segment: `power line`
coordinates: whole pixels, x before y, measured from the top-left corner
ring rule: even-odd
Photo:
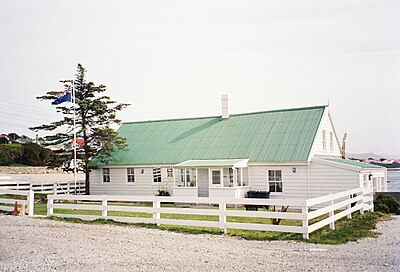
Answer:
[[[51,114],[57,113],[57,111],[49,112],[51,111],[47,112],[39,111],[34,109],[21,107],[17,107],[9,105],[0,105],[3,110],[12,111],[12,113],[19,112],[23,112],[32,114],[33,113],[37,115],[46,116],[50,115]]]
[[[6,119],[11,119],[26,122],[42,122],[47,121],[43,119],[45,118],[33,118],[30,116],[23,116],[12,114],[1,112],[0,113],[0,120],[1,118]],[[51,122],[50,118],[46,119],[50,121],[47,122]]]
[[[51,110],[47,111],[48,110],[42,110],[44,109],[36,106],[24,104],[12,102],[7,101],[7,102],[0,101],[0,104],[6,106],[19,107],[29,109],[35,108],[37,109],[33,111],[36,111],[44,113],[48,113],[52,112]]]

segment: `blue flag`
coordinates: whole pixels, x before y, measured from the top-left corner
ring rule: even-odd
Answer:
[[[72,97],[69,87],[68,89],[63,92],[62,92],[61,96],[57,98],[57,99],[52,102],[52,105],[56,105],[60,104],[64,102],[72,102]]]

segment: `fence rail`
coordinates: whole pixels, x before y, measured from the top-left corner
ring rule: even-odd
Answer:
[[[0,210],[5,211],[13,211],[15,207],[11,206],[7,206],[1,205],[2,204],[14,204],[16,201],[20,206],[26,205],[27,207],[28,215],[33,217],[34,213],[34,191],[30,190],[31,191],[23,191],[13,190],[1,189],[0,187],[0,206]],[[2,195],[11,195],[26,196],[26,200],[17,199],[11,198],[1,198]]]
[[[0,181],[0,189],[12,190],[23,191],[29,191],[31,190],[38,193],[51,194],[85,194],[85,180],[78,180],[75,187],[75,181],[50,182],[33,182],[29,180],[23,179],[2,178]]]
[[[266,199],[210,198],[148,197],[129,196],[53,195],[48,195],[48,216],[67,217],[79,218],[85,220],[92,220],[102,218],[123,222],[138,223],[145,223],[188,226],[219,228],[225,232],[229,229],[237,229],[301,233],[305,239],[309,239],[309,234],[327,225],[333,230],[335,221],[345,216],[350,219],[353,212],[358,211],[362,214],[366,211],[373,210],[372,190],[356,189],[306,200],[294,199]],[[293,225],[279,225],[247,222],[243,223],[228,221],[232,217],[249,217],[296,220],[297,224]],[[291,210],[287,212],[267,211],[254,211],[236,210],[226,208],[235,205],[282,206],[289,206]],[[161,218],[161,214],[205,215],[218,217],[218,221]],[[180,208],[160,205],[164,203],[213,204],[219,209],[199,208]],[[147,214],[147,217],[136,214],[132,216],[113,216],[108,212],[133,212]],[[152,203],[149,207],[132,206],[133,203]],[[78,213],[82,211],[98,211],[98,215]],[[59,201],[81,201],[77,204],[67,203],[55,203]],[[323,215],[328,217],[315,221],[309,221]],[[75,214],[65,213],[65,210],[74,210]],[[53,212],[57,208],[57,213]]]

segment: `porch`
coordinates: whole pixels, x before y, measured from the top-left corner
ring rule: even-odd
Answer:
[[[248,181],[248,159],[230,159],[226,160],[191,160],[180,163],[174,166],[174,175],[175,179],[173,191],[173,196],[190,197],[227,197],[240,198],[245,197],[246,192],[250,189]]]

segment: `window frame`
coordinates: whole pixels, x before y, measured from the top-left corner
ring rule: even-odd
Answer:
[[[327,132],[326,130],[322,130],[322,147],[324,152],[328,151],[327,150],[327,141],[326,136]]]
[[[223,185],[223,170],[219,168],[215,168],[217,169],[210,169],[210,182],[212,187],[222,187]],[[214,183],[213,174],[213,172],[219,172],[219,183]]]
[[[102,183],[111,183],[111,172],[110,168],[102,168],[102,179],[101,177]]]
[[[161,183],[162,181],[162,172],[161,168],[157,167],[155,168],[153,168],[152,176],[153,180],[153,183]]]
[[[283,172],[282,170],[278,170],[268,169],[268,188],[269,192],[274,193],[279,193],[277,194],[283,193]],[[271,188],[274,188],[274,190],[271,190]],[[279,175],[276,174],[279,173]]]
[[[127,183],[131,184],[136,182],[135,175],[135,168],[133,167],[130,167],[126,168],[127,172],[126,171],[127,177]],[[133,179],[131,180],[130,181],[130,176]]]
[[[333,140],[334,138],[333,133],[331,130],[329,133],[329,144],[330,152],[333,152],[334,150]]]

